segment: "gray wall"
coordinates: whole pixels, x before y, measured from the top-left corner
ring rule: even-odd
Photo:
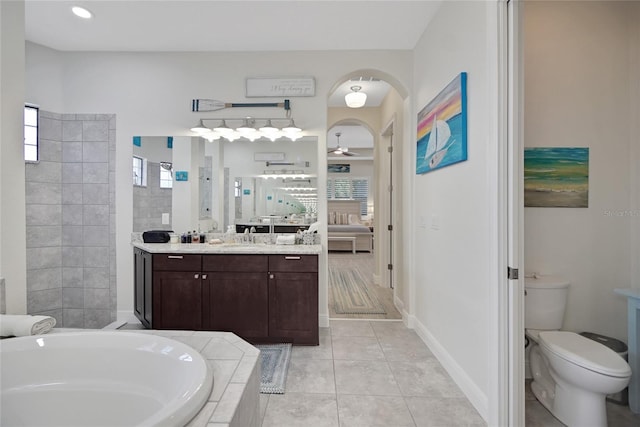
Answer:
[[[26,163],[27,313],[32,314],[46,314],[56,318],[58,327],[101,328],[116,319],[115,207],[115,115],[103,114],[62,114],[40,111],[39,163]]]

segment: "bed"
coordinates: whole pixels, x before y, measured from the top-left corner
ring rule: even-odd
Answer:
[[[360,201],[350,200],[328,200],[328,250],[333,251],[361,251],[372,252],[373,248],[373,234],[368,226],[363,225],[360,220]]]

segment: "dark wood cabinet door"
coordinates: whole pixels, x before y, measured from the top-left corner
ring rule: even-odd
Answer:
[[[208,306],[204,308],[208,324],[205,323],[205,328],[211,330],[232,332],[245,339],[268,337],[268,286],[267,271],[262,272],[204,272],[208,289]]]
[[[200,272],[189,272],[155,271],[153,278],[153,310],[154,316],[153,329],[169,329],[202,330],[202,293],[203,283]]]
[[[271,272],[269,276],[269,338],[286,340],[295,344],[319,345],[318,330],[318,280],[317,273],[283,272]]]

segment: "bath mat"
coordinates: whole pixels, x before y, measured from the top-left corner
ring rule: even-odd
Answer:
[[[260,393],[267,394],[284,394],[287,375],[291,353],[292,345],[289,343],[285,344],[254,345],[260,350],[261,360],[261,376]]]
[[[378,299],[373,289],[369,289],[361,273],[356,269],[329,269],[329,285],[333,300],[334,309],[336,314],[386,314],[385,310]]]

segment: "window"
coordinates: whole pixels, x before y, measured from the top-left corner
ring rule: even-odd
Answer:
[[[328,199],[341,199],[358,200],[361,202],[360,207],[360,215],[365,217],[368,213],[367,210],[368,192],[369,194],[368,178],[334,178],[328,180],[327,187],[327,193]]]
[[[234,196],[237,198],[241,197],[242,193],[242,183],[241,179],[236,179],[234,182]]]
[[[144,158],[133,156],[133,186],[146,186],[147,182],[146,171],[147,162]]]
[[[172,175],[171,170],[168,170],[161,166],[160,167],[160,188],[172,188]]]
[[[38,153],[38,122],[39,110],[37,107],[26,105],[24,108],[24,161],[37,162],[39,158]]]

